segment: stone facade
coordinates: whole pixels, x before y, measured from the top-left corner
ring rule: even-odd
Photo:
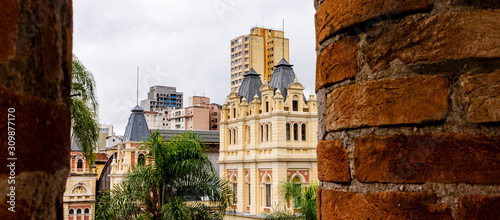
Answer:
[[[67,181],[63,198],[64,204],[64,220],[87,220],[94,219],[95,214],[96,192],[96,182],[98,174],[95,167],[89,166],[87,158],[79,151],[71,151],[70,168],[70,174]]]
[[[220,127],[220,153],[219,160],[221,177],[229,180],[237,199],[231,209],[241,213],[245,212],[251,215],[258,215],[286,205],[292,211],[290,203],[285,203],[278,193],[278,186],[280,182],[294,180],[306,185],[317,182],[316,150],[317,138],[317,109],[315,96],[311,94],[306,101],[303,94],[304,87],[296,79],[291,83],[285,85],[287,89],[287,96],[283,96],[281,91],[266,83],[259,87],[260,95],[256,95],[248,102],[244,95],[234,91],[229,94],[227,103],[223,105]],[[248,84],[244,81],[241,88],[249,88]],[[245,91],[250,94],[256,94],[258,91]],[[258,82],[260,82],[259,74],[254,74]],[[248,75],[244,77],[252,77]]]
[[[315,0],[317,53],[316,86],[319,118],[318,171],[321,183],[317,193],[318,201],[318,219],[494,219],[499,217],[500,197],[500,100],[499,96],[500,76],[500,5],[497,1],[387,0],[364,1],[330,0]]]

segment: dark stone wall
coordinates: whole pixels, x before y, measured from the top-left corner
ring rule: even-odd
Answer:
[[[69,169],[70,128],[71,124],[70,107],[70,95],[72,59],[72,1],[57,0],[47,1],[8,0],[0,2],[0,141],[0,219],[62,219],[62,198]],[[11,202],[12,196],[12,190],[15,194],[15,204]],[[8,209],[14,205],[15,213]]]

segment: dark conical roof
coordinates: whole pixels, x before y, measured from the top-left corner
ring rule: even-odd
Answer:
[[[296,77],[292,67],[293,65],[290,64],[283,58],[278,64],[274,66],[275,68],[272,75],[269,85],[274,88],[280,90],[284,98],[285,97],[286,99],[287,93],[287,86],[294,82],[295,77]]]
[[[254,69],[252,67],[244,76],[243,80],[238,92],[238,95],[246,98],[247,102],[251,102],[256,94],[261,98],[260,86],[261,87],[262,86],[262,82],[260,78],[260,74],[256,73]]]
[[[148,126],[144,115],[144,111],[141,107],[137,106],[136,106],[130,111],[132,111],[123,137],[123,142],[124,142],[128,139],[131,141],[143,141],[147,140],[150,134]]]

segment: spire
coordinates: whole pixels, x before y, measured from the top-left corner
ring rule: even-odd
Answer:
[[[147,140],[150,134],[148,126],[144,115],[144,111],[141,107],[137,105],[130,111],[132,112],[129,118],[129,119],[123,138],[123,142],[130,141],[143,141]]]

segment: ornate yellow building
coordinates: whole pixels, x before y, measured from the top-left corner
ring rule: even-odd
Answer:
[[[96,153],[95,163],[92,165],[89,164],[87,159],[84,155],[77,143],[76,143],[73,138],[71,146],[70,171],[66,184],[65,191],[63,195],[64,219],[69,220],[87,220],[94,219],[95,213],[96,191],[96,183],[99,176],[98,174],[100,169],[102,169],[103,165],[108,159],[105,153]]]
[[[290,64],[283,58],[275,68],[270,82],[263,84],[258,74],[252,69],[245,75],[238,92],[232,91],[222,109],[220,132],[220,154],[219,159],[221,176],[229,180],[237,197],[232,209],[239,213],[246,213],[252,215],[258,215],[265,212],[271,212],[273,208],[282,207],[287,204],[279,197],[277,188],[280,182],[284,180],[301,182],[306,185],[317,181],[316,147],[317,143],[317,105],[315,97],[311,94],[306,101],[303,93],[304,87],[298,81]]]

